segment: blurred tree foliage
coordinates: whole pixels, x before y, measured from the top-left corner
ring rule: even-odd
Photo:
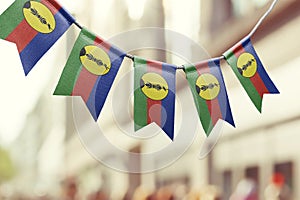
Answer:
[[[7,151],[0,147],[0,183],[4,182],[5,181],[9,180],[14,176],[15,172],[14,166],[9,154]]]

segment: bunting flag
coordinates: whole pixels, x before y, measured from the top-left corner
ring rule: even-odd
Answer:
[[[124,58],[125,53],[113,46],[112,46],[84,28],[83,28],[80,33],[71,53],[58,84],[53,95],[77,96],[81,96],[95,120],[97,120],[99,116],[108,94]]]
[[[190,64],[184,66],[187,79],[189,83],[194,99],[195,104],[200,118],[201,123],[208,137],[213,128],[217,123],[219,119],[223,119],[229,123],[233,126],[235,126],[231,111],[226,89],[224,81],[220,67],[220,59],[215,59],[202,62],[194,65]]]
[[[16,0],[0,17],[0,38],[11,42],[16,43],[18,51],[20,55],[21,60],[24,70],[26,76],[34,66],[40,59],[66,31],[75,20],[72,16],[68,13],[54,0],[36,0],[32,1],[24,0]]]
[[[278,90],[268,75],[253,46],[251,42],[249,37],[246,38],[229,50],[224,53],[225,58],[231,67],[241,83],[252,101],[258,110],[261,112],[263,96],[265,94],[271,93],[272,94],[279,94]]]
[[[155,61],[144,60],[144,59],[138,57],[134,57],[134,115],[135,129],[136,131],[154,122],[163,129],[163,130],[169,137],[172,141],[174,138],[174,116],[175,108],[176,74],[176,66],[171,65]]]

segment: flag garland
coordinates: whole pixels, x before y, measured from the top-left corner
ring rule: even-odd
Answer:
[[[94,119],[97,120],[103,107],[108,94],[119,69],[124,59],[125,53],[101,39],[94,34],[83,28],[76,41],[70,56],[64,69],[58,84],[53,95],[77,96],[81,96],[88,108]]]
[[[16,0],[0,17],[0,38],[11,42],[16,43],[25,74],[27,75],[40,59],[51,47],[67,30],[76,20],[54,0],[36,0],[32,1],[24,0]]]
[[[185,69],[186,76],[190,86],[194,99],[195,104],[203,127],[205,132],[208,136],[219,119],[223,119],[229,123],[233,126],[235,126],[231,111],[226,89],[224,81],[220,67],[220,59],[216,59],[212,60],[204,61],[197,64],[192,64],[184,65]]]
[[[251,42],[249,37],[247,37],[226,52],[224,54],[226,60],[233,70],[235,74],[246,91],[248,95],[258,110],[261,112],[263,96],[265,94],[278,94],[279,92],[267,73],[254,48]]]
[[[155,61],[146,60],[135,56],[134,59],[134,115],[135,129],[136,131],[153,122],[160,126],[169,137],[172,141],[174,137],[174,118],[175,108],[176,74],[176,66],[171,65]]]
[[[103,107],[108,94],[125,56],[134,60],[134,119],[136,131],[153,122],[163,129],[170,139],[174,140],[174,128],[176,69],[184,69],[193,95],[194,100],[203,128],[208,136],[220,118],[235,126],[220,66],[220,59],[225,59],[231,67],[257,109],[261,112],[263,95],[268,93],[275,94],[279,92],[264,68],[251,42],[250,38],[278,1],[274,0],[270,8],[247,37],[224,53],[222,57],[201,62],[194,65],[186,65],[179,67],[157,61],[152,61],[127,54],[106,42],[78,24],[72,16],[54,0],[17,0],[5,11],[0,16],[0,38],[11,42],[16,43],[20,56],[25,74],[26,76],[41,58],[66,31],[73,23],[82,29],[78,37],[53,95],[76,96],[81,96],[94,119],[97,120]]]

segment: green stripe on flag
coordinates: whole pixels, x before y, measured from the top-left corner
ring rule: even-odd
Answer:
[[[143,59],[136,57],[134,57],[134,113],[135,131],[136,131],[142,128],[147,125],[147,118],[148,120],[147,114],[148,116],[147,109],[147,97],[143,94],[141,89],[140,88],[140,82],[141,78],[147,71],[147,61]]]
[[[232,51],[228,51],[224,53],[224,55],[226,59],[226,60],[233,56],[234,56],[234,52]]]
[[[0,38],[4,39],[21,23],[24,18],[23,12],[23,8],[24,4],[29,0],[16,0],[8,9],[1,14],[0,19]],[[40,2],[40,0],[37,1]]]
[[[243,77],[238,70],[237,63],[238,58],[232,53],[230,54],[225,55],[227,61],[231,67],[242,85],[246,91],[248,95],[258,110],[261,112],[262,104],[262,98],[258,92],[250,79],[248,78]]]
[[[94,43],[94,42],[97,37],[96,35],[85,28],[83,28],[80,35],[82,37],[79,37],[83,40],[85,40],[87,45],[95,44]]]
[[[64,69],[61,77],[57,86],[55,90],[54,95],[71,95],[77,80],[82,68],[82,64],[80,60],[80,53],[81,49],[87,45],[92,45],[96,37],[90,34],[89,34],[87,38],[86,30],[85,32],[84,28],[78,37],[78,38],[74,46],[70,56]]]
[[[206,134],[208,136],[213,128],[212,122],[211,115],[208,108],[206,101],[200,97],[196,90],[196,82],[199,76],[199,74],[196,69],[194,65],[186,65],[185,68],[187,79],[191,89],[194,99],[195,104],[200,118],[201,123]]]

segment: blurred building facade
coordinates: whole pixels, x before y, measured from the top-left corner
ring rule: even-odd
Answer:
[[[198,148],[203,137],[198,135],[196,143],[190,148],[180,160],[176,160],[174,164],[156,172],[152,172],[144,174],[128,173],[118,172],[118,169],[113,169],[100,163],[91,157],[83,146],[91,144],[98,139],[92,137],[86,142],[81,141],[77,134],[79,129],[84,130],[88,133],[93,131],[90,124],[91,119],[87,112],[86,119],[82,119],[87,123],[78,124],[74,124],[74,114],[67,114],[68,125],[66,147],[66,170],[71,177],[73,175],[78,176],[79,182],[83,189],[82,193],[87,193],[100,187],[111,194],[111,199],[120,199],[125,195],[127,199],[132,199],[136,190],[141,187],[150,192],[167,185],[186,185],[197,188],[207,184],[207,165],[206,160],[197,160]],[[172,30],[172,16],[177,16],[176,11],[172,9],[172,2],[156,0],[154,1],[144,1],[144,4],[139,6],[145,7],[142,15],[137,19],[130,17],[132,10],[135,12],[142,7],[136,7],[137,1],[132,0],[133,4],[132,9],[129,2],[116,0],[110,3],[110,7],[113,12],[107,16],[106,20],[92,19],[86,23],[91,25],[89,28],[101,36],[107,37],[134,29],[151,27],[162,28],[168,27]],[[101,119],[98,123],[105,131],[105,135],[112,142],[119,147],[129,152],[144,153],[155,151],[156,147],[161,148],[161,146],[169,144],[171,142],[165,139],[162,132],[158,138],[151,139],[148,141],[131,138],[123,133],[122,129],[132,122],[132,118],[122,114],[124,110],[112,110],[111,106],[113,99],[109,96],[101,114]],[[172,62],[172,60],[178,64],[182,64],[187,61],[172,55],[173,52],[165,52],[164,49],[149,49],[131,49],[133,54],[142,56],[148,58],[168,62]],[[104,143],[99,142],[94,150],[104,157],[109,157],[109,159],[116,159],[116,162],[123,162],[129,169],[132,165],[141,167],[146,166],[156,165],[155,161],[131,160],[130,156],[126,158],[120,158],[112,152],[102,150]],[[141,36],[130,42],[140,42],[142,47],[143,43],[151,44],[152,47],[158,46],[167,48],[172,45],[172,40],[168,41],[164,32],[158,31],[153,35]],[[187,84],[184,80],[184,76],[182,72],[177,84],[179,89],[177,91],[181,98],[191,98]],[[115,82],[119,82],[123,77],[127,73],[132,70],[132,65],[131,60],[125,60]],[[67,106],[69,111],[66,113],[72,113],[74,106],[84,109],[79,113],[86,113],[86,110],[81,101],[77,101],[70,101]],[[201,58],[205,55],[194,55],[192,52],[194,46],[188,46],[184,48],[186,52],[185,58],[197,60]],[[120,122],[116,122],[114,118],[109,113],[116,112],[123,117]],[[117,86],[123,91],[130,91],[131,84]],[[198,38],[200,24],[198,28],[191,29],[195,38],[194,39]],[[122,47],[123,43],[113,43],[121,48],[126,49],[127,46]],[[130,83],[133,77],[125,77],[125,82]],[[95,1],[94,4],[88,4],[92,7],[102,4]],[[185,163],[189,163],[193,160],[193,164],[187,169]],[[186,108],[186,112],[195,110],[190,106]],[[200,11],[200,6],[197,2],[198,7],[193,8],[199,13]],[[87,15],[77,16],[78,19],[84,18]],[[192,1],[188,6],[193,7]],[[189,128],[194,131],[194,126]],[[107,21],[107,19],[113,19],[113,21]],[[109,34],[102,30],[108,30]],[[189,32],[181,34],[189,35]],[[111,93],[114,93],[114,86]]]
[[[299,45],[295,44],[298,39],[299,28],[295,25],[300,21],[299,11],[299,1],[279,1],[275,9],[254,35],[252,39],[255,47],[270,75],[279,88],[281,95],[264,96],[264,101],[262,115],[258,114],[253,107],[237,81],[233,79],[227,79],[227,83],[233,112],[236,120],[237,130],[225,130],[223,136],[211,154],[213,167],[215,175],[211,181],[221,187],[223,191],[223,198],[228,199],[238,186],[239,182],[246,178],[252,179],[257,185],[259,199],[265,199],[265,189],[270,184],[273,174],[278,173],[282,174],[288,187],[289,187],[294,199],[299,199],[299,164],[300,158],[297,154],[298,139],[299,110],[297,104],[293,99],[299,97],[299,93],[288,86],[292,83],[286,79],[292,80],[297,79],[299,61]],[[250,30],[266,10],[272,1],[231,1],[216,0],[208,2],[203,2],[203,24],[206,28],[201,30],[202,36],[207,41],[205,45],[213,57],[219,55],[230,47],[235,42],[241,39],[250,32]],[[225,62],[223,70],[227,77],[234,76],[226,67]]]

